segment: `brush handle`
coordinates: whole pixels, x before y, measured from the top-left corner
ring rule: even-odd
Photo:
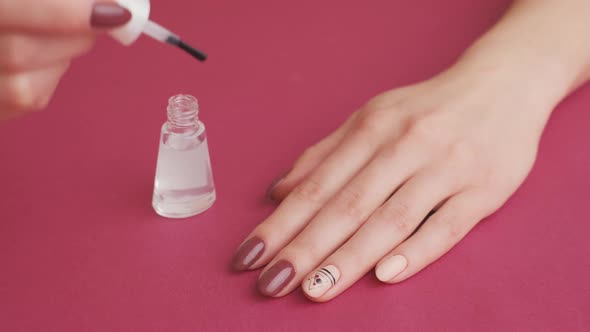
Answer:
[[[161,42],[166,43],[171,38],[180,39],[170,31],[156,23],[150,20],[145,24],[143,33]]]

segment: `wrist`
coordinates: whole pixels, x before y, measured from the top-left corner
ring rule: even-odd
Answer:
[[[590,77],[590,44],[586,43],[586,34],[582,33],[590,28],[587,15],[590,5],[586,0],[576,0],[555,2],[551,1],[542,2],[521,0],[514,2],[511,8],[498,23],[471,46],[460,58],[455,67],[467,72],[473,72],[488,79],[497,81],[504,85],[506,90],[511,89],[541,106],[545,106],[549,112],[565,97]]]
[[[529,103],[536,108],[551,112],[556,105],[568,94],[575,79],[569,75],[566,66],[551,58],[532,51],[526,51],[512,50],[505,47],[489,45],[481,45],[475,44],[464,53],[453,67],[467,75],[477,76],[482,80],[488,81],[490,85],[496,86],[515,99]]]
[[[483,112],[495,112],[514,125],[518,125],[531,134],[538,140],[554,108],[568,93],[568,81],[559,65],[552,66],[549,62],[540,58],[528,58],[526,62],[519,60],[527,58],[517,56],[509,57],[507,53],[500,57],[494,56],[494,53],[473,46],[450,68],[433,79],[435,86],[446,86],[446,91],[459,91],[476,105]]]
[[[528,123],[529,127],[540,135],[557,104],[569,93],[573,80],[568,76],[566,68],[556,61],[533,53],[529,54],[490,43],[482,44],[476,43],[464,53],[456,63],[442,75],[465,82],[461,86],[480,91],[487,91],[481,96],[488,102],[496,105],[500,112],[509,111],[506,115],[513,121]]]

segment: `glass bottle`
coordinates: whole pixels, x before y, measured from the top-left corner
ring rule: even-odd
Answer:
[[[205,211],[213,205],[216,197],[204,124],[198,118],[199,109],[197,99],[189,95],[178,95],[169,99],[169,104],[167,110],[168,121],[162,126],[152,206],[159,215],[170,218],[183,218],[193,216]]]

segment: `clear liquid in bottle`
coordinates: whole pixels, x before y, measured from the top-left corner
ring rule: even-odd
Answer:
[[[159,215],[170,218],[184,218],[193,216],[203,212],[211,207],[216,199],[216,195],[211,166],[204,123],[198,120],[198,102],[194,97],[186,95],[178,95],[170,99],[168,109],[168,121],[163,125],[158,156],[152,206]]]

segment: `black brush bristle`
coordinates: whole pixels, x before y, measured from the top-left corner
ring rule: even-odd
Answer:
[[[203,52],[187,44],[183,41],[177,37],[173,36],[170,36],[166,41],[166,42],[179,48],[183,50],[195,58],[202,62],[203,62],[207,59],[207,55]]]
[[[207,58],[207,54],[206,54],[199,50],[185,43],[181,40],[178,45],[179,48],[185,51],[200,61],[203,62],[208,59]]]

